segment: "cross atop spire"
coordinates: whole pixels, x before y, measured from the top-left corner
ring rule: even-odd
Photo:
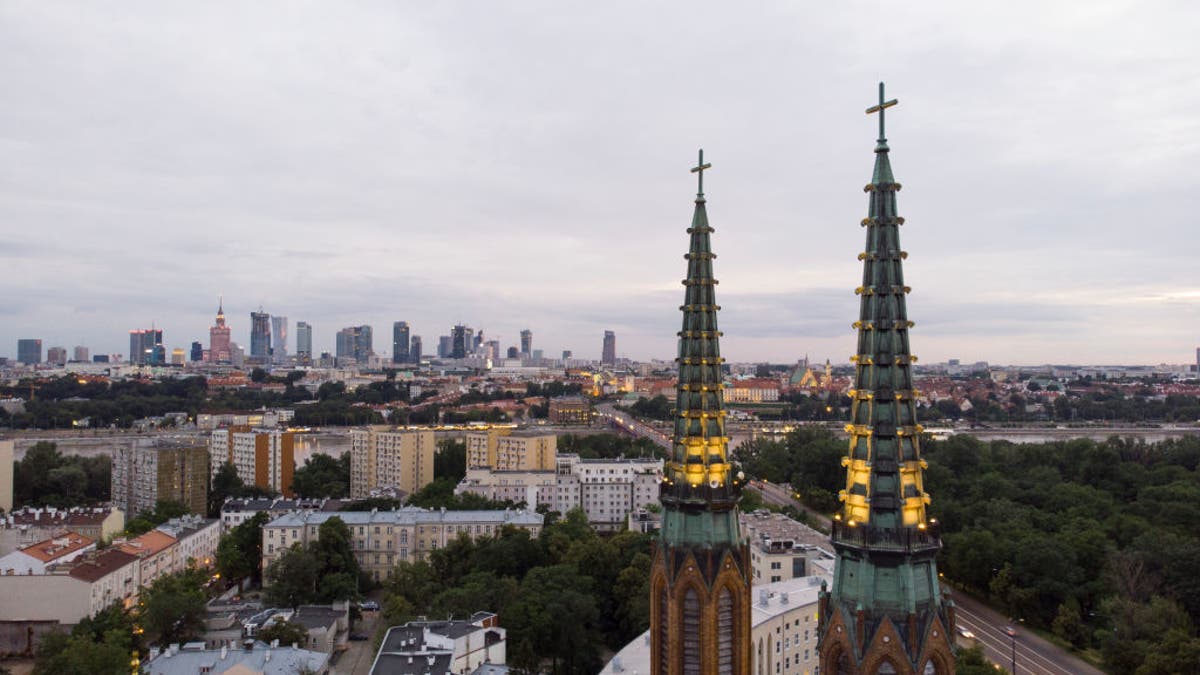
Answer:
[[[889,101],[885,101],[884,86],[884,82],[879,82],[879,100],[878,104],[870,107],[865,111],[867,115],[877,112],[879,113],[879,137],[877,140],[881,143],[886,142],[885,127],[885,119],[884,115],[887,108],[894,106],[898,104],[898,99],[893,99]]]
[[[699,154],[698,165],[690,170],[693,173],[698,173],[698,196],[703,196],[703,171],[711,168],[711,163],[705,163],[703,157],[703,149],[699,149]]]

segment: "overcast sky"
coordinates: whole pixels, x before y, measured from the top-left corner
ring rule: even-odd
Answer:
[[[882,78],[901,105],[888,111],[888,133],[900,194],[913,349],[926,363],[955,358],[1017,364],[1189,362],[1200,339],[1200,300],[1197,168],[1200,164],[1200,5],[1191,2],[937,3],[693,2],[60,2],[9,0],[0,6],[0,355],[15,356],[18,337],[41,337],[45,344],[126,353],[129,328],[161,326],[168,349],[206,338],[221,293],[236,342],[248,344],[249,312],[258,308],[314,324],[316,350],[331,350],[337,328],[372,323],[378,352],[390,352],[391,321],[407,319],[429,353],[454,322],[464,322],[509,345],[529,326],[536,348],[598,358],[604,329],[616,330],[620,356],[672,358],[696,178],[688,172],[701,146],[714,169],[705,175],[727,359],[790,362],[804,355],[843,364],[853,351],[857,284],[877,121],[864,115]]]

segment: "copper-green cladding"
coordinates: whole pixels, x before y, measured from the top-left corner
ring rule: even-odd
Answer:
[[[875,150],[875,164],[871,182],[863,189],[869,194],[865,250],[858,255],[863,264],[862,284],[855,290],[859,297],[859,320],[853,324],[857,332],[857,352],[852,358],[855,370],[848,452],[842,463],[847,469],[846,486],[839,495],[842,505],[834,520],[832,538],[838,556],[829,603],[851,617],[861,612],[863,623],[847,627],[852,632],[861,630],[866,634],[854,636],[859,644],[867,644],[885,616],[898,627],[909,648],[920,647],[923,631],[937,615],[947,625],[934,558],[940,546],[936,521],[927,520],[925,507],[930,501],[923,488],[923,471],[912,369],[916,357],[911,354],[906,298],[911,288],[905,285],[902,264],[908,255],[900,247],[899,231],[904,219],[898,215],[896,194],[902,186],[894,180],[882,118],[885,110],[898,102],[884,100],[881,83],[879,103],[866,111],[880,113],[880,133]]]
[[[688,230],[690,238],[684,296],[682,328],[679,332],[677,401],[672,451],[665,473],[661,496],[664,511],[662,538],[672,544],[737,544],[741,540],[735,509],[738,487],[732,479],[728,461],[720,350],[714,275],[711,236],[713,229],[708,222],[702,179],[704,170],[708,169],[701,150],[699,165],[693,169],[701,179],[691,226]]]

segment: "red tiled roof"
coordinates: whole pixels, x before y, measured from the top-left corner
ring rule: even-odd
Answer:
[[[94,543],[93,539],[73,532],[69,532],[62,536],[49,539],[36,543],[22,549],[20,551],[45,563],[49,562],[84,548]]]
[[[161,551],[176,543],[176,538],[158,530],[152,530],[142,535],[119,545],[117,549],[136,556],[145,555],[152,555]]]
[[[90,583],[97,581],[118,569],[137,561],[138,557],[113,549],[109,549],[94,557],[75,566],[70,572],[70,576]]]

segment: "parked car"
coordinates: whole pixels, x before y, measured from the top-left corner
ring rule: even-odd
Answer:
[[[365,611],[380,611],[380,606],[378,602],[372,600],[368,600],[359,603],[359,609]]]
[[[352,641],[365,641],[369,639],[368,635],[361,633],[351,633],[348,638]]]

